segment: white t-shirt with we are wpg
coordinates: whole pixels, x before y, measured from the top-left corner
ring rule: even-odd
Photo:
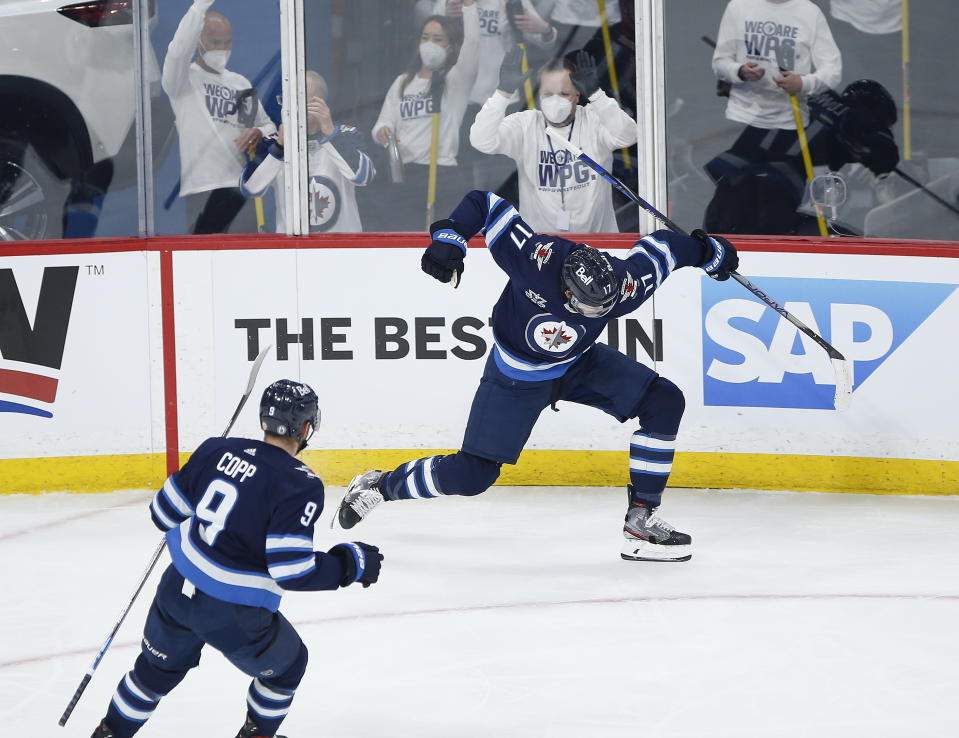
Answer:
[[[842,68],[841,55],[822,11],[809,0],[731,0],[725,9],[720,25],[712,66],[717,77],[732,84],[725,116],[731,120],[766,129],[795,129],[796,125],[789,94],[776,85],[773,78],[780,76],[779,59],[785,60],[785,67],[802,76],[802,89],[798,96],[805,126],[809,119],[804,102],[806,97],[836,86],[840,82]],[[739,69],[747,62],[756,62],[765,72],[759,80],[745,81],[738,76]]]
[[[192,61],[202,30],[207,2],[193,4],[184,16],[169,46],[163,67],[162,86],[169,97],[176,117],[181,165],[181,196],[222,188],[235,187],[247,159],[245,153],[238,150],[234,141],[244,129],[258,127],[265,136],[275,132],[275,127],[258,101],[251,121],[242,120],[237,95],[252,88],[245,76],[226,70],[221,73],[207,71]]]

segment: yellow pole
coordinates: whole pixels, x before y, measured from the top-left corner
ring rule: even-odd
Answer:
[[[615,67],[610,34],[606,16],[606,9],[605,0],[597,0],[598,7],[601,25],[601,30],[610,80],[614,93],[615,97],[619,103],[620,97],[617,72]],[[624,165],[627,170],[631,170],[631,158],[627,149],[625,147],[622,151],[624,161]]]
[[[262,197],[256,196],[258,197],[254,197],[254,205],[257,228],[257,233],[263,233],[265,230],[265,218]],[[254,151],[248,150],[247,154],[248,160],[252,161],[255,155]]]
[[[793,94],[789,95],[797,130],[807,181],[810,182],[814,177],[814,172],[809,147],[801,117],[801,111],[797,97]],[[828,229],[820,207],[817,203],[815,206],[816,214],[820,235],[823,237],[828,237]]]
[[[901,0],[901,20],[903,93],[903,160],[911,160],[911,93],[909,75],[910,52],[909,39],[909,0]]]
[[[431,117],[431,143],[430,158],[428,180],[426,230],[428,231],[430,226],[434,220],[433,214],[436,196],[438,148],[440,127],[440,113],[434,112]]]
[[[524,88],[527,106],[527,109],[531,110],[535,109],[535,102],[532,83],[530,79],[526,78],[524,81]],[[519,43],[518,46],[522,50],[523,54],[521,65],[521,73],[526,74],[529,70],[529,65],[526,51],[526,47],[524,43]]]

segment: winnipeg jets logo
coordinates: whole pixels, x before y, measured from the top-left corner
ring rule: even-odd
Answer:
[[[575,334],[567,331],[565,323],[561,322],[556,326],[552,328],[548,328],[544,326],[540,326],[541,342],[546,349],[553,351],[560,351],[565,350],[566,345],[574,338]]]
[[[552,255],[553,241],[546,244],[537,245],[531,254],[531,260],[535,262],[538,270],[541,270],[544,265],[548,262]]]
[[[546,308],[546,299],[531,289],[528,289],[524,294],[535,304],[541,308]]]
[[[634,298],[638,295],[637,282],[628,271],[621,285],[621,302],[629,299]]]

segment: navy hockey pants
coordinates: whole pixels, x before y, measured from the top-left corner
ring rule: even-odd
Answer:
[[[247,694],[247,711],[259,728],[259,735],[273,736],[287,713],[307,663],[307,650],[294,628],[282,614],[263,608],[232,604],[209,596],[193,588],[171,564],[163,574],[146,621],[141,653],[133,668],[119,683],[105,719],[117,738],[131,737],[149,718],[161,698],[172,690],[199,661],[202,648],[208,644],[220,651],[235,666],[253,678]]]
[[[498,477],[501,463],[516,463],[542,411],[554,401],[562,400],[595,407],[622,422],[638,417],[642,427],[634,433],[630,446],[630,475],[633,499],[654,507],[658,505],[670,471],[676,435],[685,406],[682,391],[651,369],[604,344],[595,344],[559,380],[525,381],[509,378],[498,369],[492,356],[488,358],[482,379],[473,401],[460,453],[415,460],[403,465],[387,475],[378,487],[389,500],[446,495],[476,495],[490,487]],[[580,442],[572,427],[569,442],[574,445]]]

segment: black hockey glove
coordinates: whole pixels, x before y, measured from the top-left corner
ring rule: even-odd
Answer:
[[[460,277],[465,268],[464,261],[468,239],[458,232],[451,220],[443,220],[433,223],[430,227],[432,241],[423,254],[421,261],[421,268],[427,274],[444,283],[450,282],[455,271]]]
[[[724,281],[730,278],[730,272],[738,269],[739,263],[738,255],[735,246],[723,237],[710,235],[699,229],[692,231],[691,236],[699,240],[703,245],[703,259],[699,265],[710,277],[718,281]]]
[[[584,98],[588,98],[599,89],[599,77],[596,62],[592,55],[586,49],[581,49],[574,54],[572,60],[576,69],[571,74],[571,80],[573,84]]]
[[[378,580],[381,564],[384,558],[376,546],[360,542],[353,542],[339,544],[330,549],[327,553],[340,559],[344,566],[345,574],[340,586],[345,587],[355,582],[361,582],[365,589]]]
[[[531,75],[530,71],[523,73],[522,69],[523,51],[519,46],[514,43],[504,57],[500,68],[498,89],[512,95],[524,82]]]

